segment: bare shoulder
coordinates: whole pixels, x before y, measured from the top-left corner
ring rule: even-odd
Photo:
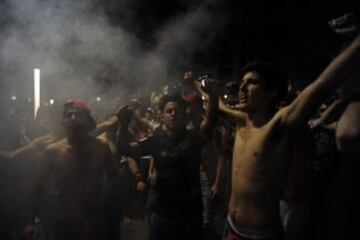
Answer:
[[[96,148],[106,152],[110,152],[110,149],[108,144],[108,140],[105,138],[94,138],[93,141],[94,147],[96,147]]]
[[[64,142],[62,141],[57,141],[59,142],[52,143],[46,146],[41,153],[40,162],[40,166],[44,167],[45,169],[52,165],[58,158],[59,160],[58,156],[60,156],[63,151],[64,148],[65,150]]]
[[[32,141],[33,144],[40,144],[45,143],[53,138],[52,137],[49,133],[48,135],[41,136],[34,139]]]
[[[96,137],[96,138],[100,143],[104,143],[107,144],[108,142],[107,137],[106,139],[106,135],[107,134],[103,133],[102,134]]]
[[[273,117],[271,121],[284,121],[287,115],[290,110],[289,106],[285,106],[287,107],[284,107],[277,111]]]
[[[287,127],[287,120],[286,120],[288,115],[289,109],[288,107],[284,107],[274,114],[274,115],[270,120],[264,127],[263,129],[267,129],[271,131],[273,133],[280,133],[284,134],[285,133],[289,133],[289,131],[284,129],[288,128]]]
[[[93,139],[94,143],[95,144],[101,147],[103,147],[107,146],[107,139],[105,138],[95,138]]]
[[[291,105],[284,107],[277,111],[273,117],[270,121],[269,123],[272,124],[276,124],[276,125],[285,127],[289,125],[289,122],[291,122],[291,115],[293,110]]]
[[[60,151],[65,148],[66,148],[67,144],[66,141],[58,141],[53,143],[52,143],[46,146],[44,150],[44,153],[51,154],[49,153],[54,153]]]

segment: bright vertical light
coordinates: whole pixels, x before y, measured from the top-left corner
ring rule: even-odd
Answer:
[[[34,69],[34,119],[36,116],[36,114],[40,106],[40,69]]]

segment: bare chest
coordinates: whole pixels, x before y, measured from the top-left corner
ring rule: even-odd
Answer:
[[[101,151],[97,151],[97,149],[79,151],[75,151],[71,149],[66,148],[59,151],[57,155],[55,156],[53,169],[55,174],[56,179],[60,182],[76,181],[80,182],[87,181],[91,180],[102,174],[104,161],[104,157]]]
[[[242,128],[238,129],[236,134],[234,146],[233,159],[233,167],[235,174],[239,172],[241,168],[251,168],[255,167],[263,158],[272,158],[271,156],[276,153],[277,144],[276,141],[270,140],[273,138],[271,128],[265,127],[263,128]],[[265,166],[264,163],[259,163],[263,166]]]
[[[242,128],[237,130],[235,138],[233,156],[233,170],[236,175],[244,165],[249,157],[254,154],[253,153],[255,147],[256,148],[257,143],[253,141],[254,137],[258,132],[258,130],[246,128]]]
[[[282,163],[287,159],[290,146],[290,142],[284,131],[279,131],[274,122],[273,122],[260,128],[247,128],[237,129],[235,140],[233,156],[233,174],[239,174],[240,170],[246,175],[260,175],[270,169],[279,169],[286,165]]]

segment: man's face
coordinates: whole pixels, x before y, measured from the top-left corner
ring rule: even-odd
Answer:
[[[63,118],[63,122],[68,133],[73,134],[86,133],[88,118],[87,113],[83,110],[82,110],[74,108],[72,109],[68,109],[64,114]]]
[[[273,91],[266,91],[264,81],[258,73],[254,71],[250,71],[245,74],[242,79],[242,82],[239,89],[239,107],[241,111],[247,112],[252,111],[256,111],[260,110],[269,105],[273,97]]]
[[[184,73],[184,77],[183,78],[185,82],[192,82],[193,78],[193,74],[192,71],[189,71]]]
[[[162,118],[162,123],[169,129],[174,129],[180,127],[185,124],[185,112],[183,108],[176,102],[172,101],[166,103],[163,110],[161,114]]]

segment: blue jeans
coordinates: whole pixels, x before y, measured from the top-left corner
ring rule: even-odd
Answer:
[[[203,222],[201,213],[193,216],[163,216],[156,213],[152,212],[150,218],[150,240],[180,240],[202,239],[202,226]]]

